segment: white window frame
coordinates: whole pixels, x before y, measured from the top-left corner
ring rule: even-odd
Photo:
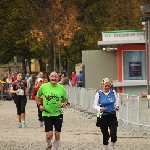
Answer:
[[[147,80],[124,80],[124,76],[123,65],[123,52],[130,51],[128,52],[135,51],[144,51],[146,54],[146,51],[144,50],[123,50],[122,53],[122,82],[133,82],[131,83],[136,82],[142,82]]]

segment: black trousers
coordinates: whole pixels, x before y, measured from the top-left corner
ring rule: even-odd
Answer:
[[[37,103],[38,113],[38,120],[42,122],[43,122],[42,111],[41,112]]]
[[[14,101],[16,105],[17,110],[17,114],[20,115],[23,113],[25,113],[25,109],[27,101],[27,100],[26,96],[16,96],[14,99]]]
[[[100,121],[99,126],[103,135],[103,143],[104,145],[108,145],[108,142],[110,136],[111,138],[111,142],[115,143],[117,140],[117,128],[118,124],[116,115],[112,116],[113,115],[105,115],[101,117],[99,123]],[[110,135],[109,133],[108,129],[109,130],[110,128]]]

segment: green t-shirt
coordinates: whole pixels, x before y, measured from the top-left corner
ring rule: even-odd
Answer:
[[[50,82],[46,83],[45,83],[41,85],[37,93],[37,97],[40,98],[42,95],[43,97],[43,104],[45,111],[42,112],[42,116],[48,116],[46,117],[54,116],[58,116],[62,113],[60,104],[65,100],[69,99],[67,97],[67,96],[65,88],[61,85],[60,84],[56,84],[54,87]]]

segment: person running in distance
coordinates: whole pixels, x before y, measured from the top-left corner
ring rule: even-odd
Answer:
[[[25,109],[27,101],[27,99],[26,95],[28,94],[28,90],[26,81],[24,80],[22,80],[22,75],[19,71],[17,74],[17,80],[13,82],[12,87],[11,85],[10,93],[14,94],[14,101],[16,105],[18,118],[19,123],[18,127],[20,128],[25,127],[27,126],[25,120]]]
[[[39,73],[36,78],[35,83],[35,87],[38,86],[38,81],[37,80],[38,78],[42,78],[42,80],[44,75],[43,72],[39,72]]]
[[[43,83],[43,79],[42,78],[38,78],[37,81],[37,85],[34,89],[32,93],[32,98],[34,101],[35,99],[37,104],[37,102],[37,97],[36,96],[38,91],[40,87]],[[38,103],[37,105],[38,111],[38,119],[40,122],[40,127],[43,127],[43,121],[42,112],[39,108]],[[39,99],[41,100],[40,104],[43,104],[43,98]]]

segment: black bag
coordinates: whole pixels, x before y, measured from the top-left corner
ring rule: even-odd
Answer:
[[[97,117],[96,126],[99,127],[100,127],[101,118],[99,117]]]

